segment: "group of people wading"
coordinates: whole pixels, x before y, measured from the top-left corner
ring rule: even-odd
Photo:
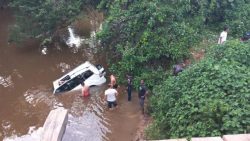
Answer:
[[[109,88],[105,90],[104,94],[108,109],[112,110],[112,109],[116,108],[117,104],[117,102],[118,90],[117,92],[118,85],[116,81],[116,77],[112,74],[111,73],[110,78]],[[141,80],[138,91],[139,102],[142,113],[143,115],[144,113],[144,103],[146,96],[147,92],[147,88],[144,83],[144,80]],[[133,76],[127,75],[127,96],[128,94],[127,100],[130,101],[132,100],[132,90],[133,86],[132,77]],[[82,86],[82,96],[84,97],[89,96],[89,86],[88,86],[83,83]]]
[[[118,85],[117,85],[115,76],[112,73],[110,76],[110,82],[109,87],[106,91],[105,89],[105,99],[107,102],[108,108],[111,109],[115,108],[117,105],[117,99],[118,93],[117,91]],[[144,80],[141,80],[138,92],[139,101],[141,110],[142,110],[142,114],[144,114],[144,103],[146,96],[147,92],[147,88],[144,83]],[[132,89],[133,85],[132,80],[132,76],[128,75],[127,76],[127,89],[128,99],[126,100],[131,101],[132,99]]]

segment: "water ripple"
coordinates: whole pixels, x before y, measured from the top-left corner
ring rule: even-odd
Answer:
[[[57,101],[55,97],[51,92],[50,90],[46,89],[46,87],[43,87],[41,86],[37,88],[28,89],[24,94],[25,100],[30,104],[35,107],[37,105],[41,103],[45,103],[47,105],[52,108],[62,107],[63,105],[63,104]]]
[[[63,62],[62,62],[58,64],[57,67],[57,68],[61,69],[61,72],[66,72],[70,70],[71,69],[70,65]]]
[[[4,138],[4,140],[2,141],[38,141],[40,140],[43,129],[42,127],[41,127],[37,129],[35,129],[37,128],[33,126],[29,128],[29,131],[27,135],[20,136],[14,135],[13,136]]]
[[[4,87],[9,87],[14,85],[13,80],[12,82],[12,78],[10,75],[6,77],[2,76],[0,76],[0,85],[2,85]]]

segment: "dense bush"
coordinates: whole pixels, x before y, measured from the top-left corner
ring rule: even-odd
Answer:
[[[146,1],[140,0],[125,0],[121,1],[109,0],[101,0],[99,7],[107,11],[107,18],[103,26],[103,31],[97,35],[101,38],[103,44],[111,48],[114,52],[114,54],[110,55],[110,60],[116,60],[117,64],[112,61],[112,69],[120,78],[124,78],[125,74],[129,72],[134,75],[138,79],[147,79],[147,81],[151,81],[155,76],[148,74],[142,76],[142,73],[149,72],[149,73],[154,72],[159,69],[162,70],[176,62],[176,61],[189,56],[189,48],[196,45],[196,43],[201,41],[203,37],[207,32],[216,31],[216,35],[218,35],[226,24],[230,27],[230,36],[240,36],[249,26],[250,22],[249,1],[245,0],[219,0],[180,0],[171,1],[157,0]],[[167,76],[167,73],[154,73],[158,75]],[[153,65],[154,63],[160,64],[162,65]],[[161,80],[165,79],[163,76]],[[161,83],[159,79],[158,83]]]
[[[154,88],[154,95],[150,98],[151,103],[150,103],[153,113],[154,123],[148,130],[149,137],[154,138],[171,138],[195,136],[219,136],[224,134],[243,133],[250,132],[250,81],[250,43],[241,43],[238,41],[232,41],[222,45],[213,46],[206,57],[198,63],[191,66],[181,73],[176,77],[171,77],[162,84]]]
[[[113,49],[115,57],[111,57],[111,60],[117,60],[116,63],[112,62],[112,69],[110,69],[123,78],[126,73],[131,73],[137,80],[142,79],[146,79],[148,82],[152,80],[158,83],[166,76],[166,67],[172,63],[171,60],[177,60],[189,56],[188,48],[197,43],[201,38],[196,28],[201,25],[199,20],[194,18],[195,14],[186,17],[189,11],[186,6],[186,1],[181,2],[177,1],[158,1],[156,0],[152,1],[133,0],[129,1],[125,1],[101,2],[106,8],[110,4],[109,15],[104,24],[103,30],[99,35],[103,43],[107,45]],[[148,84],[151,86],[156,85],[153,83]],[[157,72],[157,70],[165,70],[165,71],[161,71]],[[162,79],[154,79],[159,77]],[[197,24],[197,27],[192,26]]]

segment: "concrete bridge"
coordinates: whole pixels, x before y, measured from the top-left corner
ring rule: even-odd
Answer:
[[[52,110],[49,114],[45,122],[43,127],[43,131],[41,135],[41,141],[61,141],[65,131],[66,126],[68,119],[68,110],[67,110],[63,108],[58,108],[53,110]]]
[[[43,131],[41,137],[41,141],[61,141],[63,137],[67,123],[68,119],[68,110],[67,110],[63,108],[58,108],[53,110],[49,113],[49,114],[45,122],[43,127]],[[221,137],[197,137],[191,138],[191,141],[250,141],[250,134],[237,134],[233,135],[224,135]],[[154,140],[157,141],[190,141],[188,140],[183,138],[184,139],[174,139],[158,140]]]

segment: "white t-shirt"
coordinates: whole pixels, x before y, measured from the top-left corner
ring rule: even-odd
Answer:
[[[227,37],[227,33],[228,32],[224,31],[222,32],[221,33],[219,39],[218,44],[220,44],[226,41]],[[221,43],[220,41],[221,38]]]
[[[111,102],[116,101],[116,97],[117,91],[114,89],[108,88],[110,89],[105,90],[105,96],[107,96],[107,101]]]

